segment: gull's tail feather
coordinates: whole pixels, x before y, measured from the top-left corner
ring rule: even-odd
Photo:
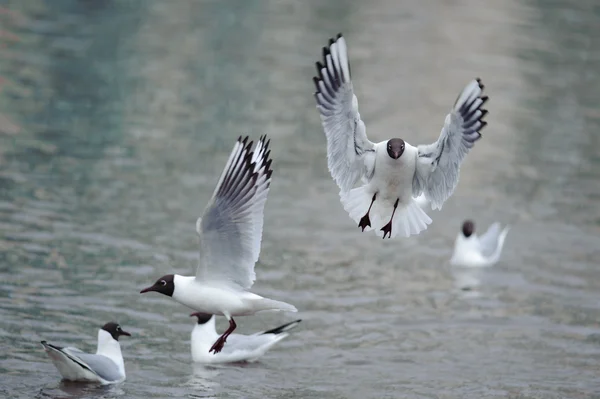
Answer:
[[[428,205],[430,205],[430,202],[426,197],[424,193],[422,193],[422,194],[415,198],[414,199],[419,206],[424,210],[426,210]]]
[[[408,205],[399,205],[395,211],[390,234],[386,234],[386,237],[393,238],[399,235],[405,237],[418,234],[426,228],[432,221],[415,200],[411,199]],[[340,193],[340,197],[344,208],[356,223],[360,223],[362,218],[366,215],[373,198],[374,193],[367,189],[367,185],[352,189],[346,193]],[[376,199],[373,204],[369,213],[370,225],[365,227],[364,231],[375,230],[375,234],[380,237],[384,237],[384,231],[380,230],[388,223],[392,215],[393,209],[393,204],[388,201],[379,201]]]
[[[261,298],[256,301],[255,307],[257,312],[266,311],[278,311],[293,312],[297,312],[297,308],[292,305],[287,303],[266,298]]]
[[[412,235],[416,235],[427,229],[432,220],[423,210],[412,197],[409,204],[402,207],[398,206],[395,212],[392,223],[392,229],[390,233],[386,235],[382,228],[389,220],[393,211],[393,205],[375,208],[375,211],[379,211],[379,216],[383,223],[376,228],[375,232],[377,236],[384,238],[388,237],[393,238],[397,236],[408,237]]]
[[[340,191],[340,199],[344,208],[348,213],[351,219],[358,223],[368,210],[372,200],[374,193],[369,190],[368,186],[364,185],[353,189],[347,192]],[[363,231],[372,231],[375,225],[373,216],[377,216],[370,213],[371,217],[371,221],[370,226],[365,226]]]
[[[260,333],[260,335],[269,334],[275,334],[275,335],[283,333],[288,331],[296,327],[302,320],[301,319],[288,323],[280,326]]]

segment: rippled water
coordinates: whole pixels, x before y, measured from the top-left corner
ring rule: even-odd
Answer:
[[[550,398],[598,397],[600,390],[600,111],[600,8],[594,0],[562,1],[507,0],[500,2],[294,1],[82,1],[0,0],[0,396],[25,398],[120,397],[384,398],[389,397],[475,398],[491,397]],[[450,105],[466,81],[480,75],[490,97],[487,130],[464,164],[458,189],[427,231],[416,237],[383,242],[374,235],[361,234],[344,212],[326,167],[325,141],[314,105],[311,76],[322,45],[340,30],[348,40],[356,90],[371,139],[379,141],[394,133],[414,144],[435,141]],[[254,292],[296,304],[304,321],[293,335],[256,364],[210,368],[192,365],[188,342],[193,323],[187,309],[159,295],[140,296],[138,290],[168,271],[192,274],[196,255],[194,222],[209,198],[235,137],[265,133],[272,137],[275,174],[266,210],[265,231]],[[41,339],[94,351],[97,327],[114,318],[134,335],[122,341],[128,378],[124,384],[105,388],[64,383],[38,343]],[[458,226],[469,216],[482,228],[496,220],[513,225],[502,261],[494,268],[477,271],[451,269],[447,263]],[[240,331],[251,332],[293,319],[289,314],[239,318]]]

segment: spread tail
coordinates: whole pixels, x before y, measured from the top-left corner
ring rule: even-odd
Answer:
[[[368,190],[368,186],[362,186],[345,193],[341,192],[340,197],[343,206],[353,220],[362,227],[364,226],[364,231],[375,230],[375,234],[380,237],[384,237],[384,231],[381,230],[389,221],[392,215],[393,209],[393,204],[388,201],[374,201],[369,214],[369,225],[365,225],[364,217],[369,209],[374,193]],[[412,197],[407,205],[400,204],[397,208],[393,217],[392,228],[389,237],[393,238],[399,235],[405,237],[418,234],[426,228],[433,221],[424,211]]]

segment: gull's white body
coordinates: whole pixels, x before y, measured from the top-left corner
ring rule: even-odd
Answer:
[[[215,317],[212,317],[209,321],[203,324],[196,324],[191,334],[191,352],[194,362],[208,364],[228,363],[237,362],[255,362],[277,343],[288,336],[287,331],[298,325],[299,321],[293,322],[277,328],[278,332],[273,333],[265,332],[260,332],[252,335],[232,334],[228,337],[227,344],[220,353],[209,353],[210,348],[219,336],[215,327]]]
[[[403,155],[397,159],[393,159],[388,156],[386,148],[387,140],[374,145],[375,152],[374,167],[376,171],[370,181],[364,185],[353,189],[347,192],[340,192],[340,197],[344,208],[352,219],[358,223],[362,216],[366,214],[374,194],[376,194],[376,201],[374,201],[370,212],[371,226],[365,228],[365,232],[373,229],[378,236],[383,236],[383,232],[378,228],[386,224],[392,214],[394,205],[398,198],[399,202],[394,215],[391,238],[398,234],[405,236],[415,234],[427,228],[431,221],[429,217],[421,208],[413,197],[412,182],[414,178],[418,149],[407,143]]]
[[[258,295],[221,282],[198,282],[194,276],[185,276],[175,275],[175,290],[173,294],[173,299],[182,304],[192,309],[203,313],[226,316],[244,316],[263,311],[287,311],[296,312],[296,308],[291,305],[281,302],[264,298]]]
[[[461,231],[458,235],[455,241],[454,250],[450,263],[452,266],[469,267],[481,267],[492,266],[499,261],[507,234],[509,230],[508,226],[500,230],[500,223],[493,223],[481,237],[474,233],[467,237]]]
[[[199,238],[199,260],[195,276],[169,275],[164,277],[172,278],[172,291],[166,280],[162,278],[153,286],[141,292],[157,291],[170,296],[176,301],[194,310],[202,313],[225,316],[231,323],[231,331],[227,331],[225,335],[231,333],[236,326],[231,317],[251,315],[261,311],[282,311],[297,312],[296,308],[290,304],[261,297],[249,291],[256,278],[254,268],[260,253],[263,228],[264,208],[269,190],[272,175],[269,143],[263,135],[252,152],[252,142],[240,137],[234,146],[213,194],[202,215],[196,222],[196,228]]]
[[[442,205],[453,193],[458,183],[460,165],[475,141],[481,137],[480,131],[487,123],[481,120],[488,111],[481,109],[488,97],[481,96],[483,87],[479,79],[473,80],[463,89],[445,120],[444,125],[437,141],[428,145],[413,146],[400,139],[405,144],[403,152],[398,152],[392,157],[387,146],[391,139],[374,144],[367,138],[365,125],[358,111],[358,100],[354,93],[345,39],[340,34],[335,40],[331,38],[329,46],[323,49],[323,61],[317,63],[318,77],[314,78],[317,91],[315,95],[322,124],[327,140],[328,167],[333,178],[340,188],[340,199],[344,208],[358,225],[366,231],[372,230],[379,236],[392,238],[398,235],[408,237],[425,230],[432,221],[415,200],[423,194],[433,209],[441,209]],[[353,188],[358,181],[362,181],[363,185]],[[391,232],[386,230],[391,219]]]
[[[46,352],[64,379],[72,381],[93,382],[104,384],[118,383],[124,381],[126,377],[124,363],[119,342],[114,339],[109,333],[103,330],[99,330],[97,350],[95,355],[85,353],[75,348],[70,347],[62,348],[55,347],[44,342],[42,343]]]

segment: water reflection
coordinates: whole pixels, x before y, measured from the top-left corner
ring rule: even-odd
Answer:
[[[193,366],[193,373],[185,385],[188,386],[192,389],[195,394],[203,393],[197,397],[210,398],[217,397],[212,395],[220,391],[222,385],[217,381],[221,373],[217,367],[206,366],[206,365],[194,363]]]
[[[56,388],[48,388],[42,389],[37,397],[42,398],[65,399],[88,398],[92,399],[94,398],[119,397],[125,394],[119,383],[118,385],[100,385],[92,383],[82,383],[65,381],[61,381]]]
[[[451,272],[454,279],[455,287],[463,298],[477,298],[481,296],[480,287],[482,280],[482,275],[486,270],[479,268],[451,267]]]

